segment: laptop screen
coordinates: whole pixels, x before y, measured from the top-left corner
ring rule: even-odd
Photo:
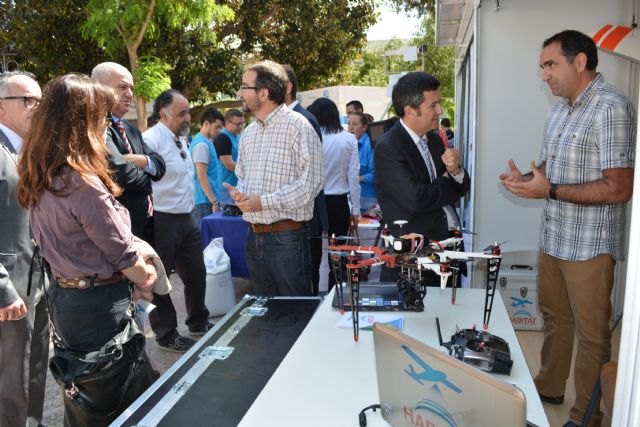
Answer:
[[[414,339],[384,324],[376,323],[374,327],[374,341],[378,387],[382,414],[385,420],[395,427],[402,426],[444,426],[449,427],[526,426],[526,401],[523,392],[518,388],[482,371],[467,365],[435,348]]]

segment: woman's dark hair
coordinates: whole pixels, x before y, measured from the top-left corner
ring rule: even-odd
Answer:
[[[116,102],[116,96],[112,89],[99,83],[94,82],[86,75],[73,73],[60,76],[50,81],[45,87],[40,105],[33,115],[31,127],[25,139],[18,167],[20,177],[17,188],[17,200],[24,209],[36,205],[43,191],[47,190],[57,195],[63,195],[74,189],[72,182],[66,180],[61,188],[54,188],[54,178],[61,176],[66,168],[76,171],[83,177],[96,174],[114,196],[121,194],[121,190],[113,180],[108,169],[105,133],[109,123],[110,111]]]
[[[335,103],[328,98],[322,97],[315,100],[307,109],[311,113],[316,117],[323,133],[328,134],[333,134],[338,133],[344,130],[341,124],[338,109]]]

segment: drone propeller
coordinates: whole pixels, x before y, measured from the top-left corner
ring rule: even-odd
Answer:
[[[461,229],[460,227],[450,227],[449,226],[448,231],[458,232],[463,234],[474,235],[479,235],[476,233],[465,229]]]

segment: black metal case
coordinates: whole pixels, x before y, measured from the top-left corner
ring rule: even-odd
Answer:
[[[322,300],[318,298],[283,297],[267,298],[245,296],[232,310],[187,353],[181,358],[119,417],[111,426],[122,426],[237,425],[307,325]]]

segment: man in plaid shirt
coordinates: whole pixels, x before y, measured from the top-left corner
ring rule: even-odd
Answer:
[[[237,188],[224,183],[231,196],[243,213],[243,217],[250,225],[246,249],[247,261],[256,295],[275,296],[308,296],[312,295],[311,260],[309,241],[309,221],[313,215],[314,199],[324,185],[324,169],[320,139],[307,119],[284,104],[288,79],[286,72],[281,65],[271,61],[263,61],[246,67],[237,95],[243,100],[243,111],[253,114],[256,120],[245,129],[241,136],[239,154],[235,172],[238,178]]]
[[[565,384],[569,374],[575,332],[578,342],[574,373],[576,400],[565,426],[580,426],[602,364],[610,360],[611,342],[610,322],[611,312],[610,294],[613,286],[615,262],[624,258],[625,207],[632,195],[635,146],[636,112],[630,101],[616,88],[606,83],[596,68],[598,60],[596,46],[591,38],[576,31],[566,30],[544,41],[540,59],[543,76],[553,94],[562,98],[551,110],[547,119],[540,166],[532,163],[532,172],[522,175],[512,160],[509,161],[510,171],[499,176],[505,188],[520,197],[546,200],[542,224],[541,247],[539,255],[539,306],[543,316],[545,337],[541,355],[542,363],[535,382],[542,401],[560,405],[564,399]],[[591,425],[599,425],[601,414],[596,410]]]

